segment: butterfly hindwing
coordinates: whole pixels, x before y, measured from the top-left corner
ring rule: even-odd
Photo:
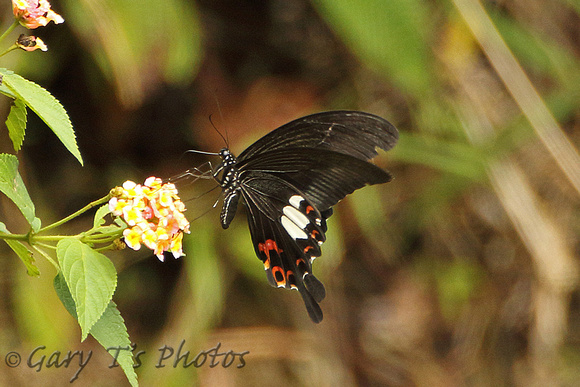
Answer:
[[[312,260],[321,254],[320,246],[325,240],[326,220],[310,202],[295,187],[278,177],[253,171],[248,177],[243,178],[242,193],[248,208],[248,221],[252,239],[256,253],[263,263],[269,282],[273,286],[299,290],[311,319],[316,322],[322,321],[322,312],[318,304],[325,296],[324,286],[312,273]]]

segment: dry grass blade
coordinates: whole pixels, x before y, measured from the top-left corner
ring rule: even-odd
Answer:
[[[496,194],[518,234],[530,254],[534,269],[534,276],[537,280],[532,292],[532,328],[530,332],[530,356],[528,365],[533,372],[520,375],[524,386],[533,380],[547,382],[555,375],[553,365],[557,360],[557,354],[566,334],[568,310],[567,301],[577,282],[577,268],[570,247],[567,243],[562,225],[558,225],[546,210],[539,206],[539,197],[527,180],[524,172],[510,156],[502,159],[491,161],[488,167],[488,176]],[[487,113],[497,107],[489,98],[485,98],[480,84],[472,81],[476,77],[456,64],[448,63],[455,66],[450,73],[456,74],[456,80],[467,96],[464,115],[472,119],[463,126],[474,144],[484,143],[495,137],[496,131]],[[471,64],[465,68],[473,69]]]
[[[491,63],[518,105],[529,121],[539,137],[577,191],[580,193],[580,156],[577,150],[562,131],[558,124],[504,41],[493,24],[490,18],[478,0],[453,0],[456,6],[476,38]]]

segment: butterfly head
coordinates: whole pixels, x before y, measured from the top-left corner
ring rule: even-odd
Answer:
[[[230,165],[235,163],[236,159],[235,157],[228,148],[223,148],[219,151],[219,155],[222,159],[222,163],[225,165]]]

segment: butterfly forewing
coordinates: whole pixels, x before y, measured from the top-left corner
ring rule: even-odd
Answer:
[[[363,160],[371,159],[377,155],[376,148],[388,150],[394,146],[398,138],[398,131],[393,125],[379,116],[357,111],[331,111],[309,115],[290,122],[269,133],[251,145],[239,155],[238,160],[243,161],[263,152],[290,147],[296,147],[326,149],[335,151],[353,156]]]
[[[250,170],[274,174],[297,187],[314,203],[318,210],[322,211],[331,207],[348,194],[366,185],[385,183],[392,179],[391,175],[375,165],[351,156],[333,151],[322,149],[313,150],[306,148],[287,148],[258,154],[251,158],[238,163],[240,171]]]

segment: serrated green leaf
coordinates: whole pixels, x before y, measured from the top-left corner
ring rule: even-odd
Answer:
[[[34,265],[34,259],[32,253],[22,242],[14,240],[4,240],[10,247],[19,257],[27,268],[27,274],[30,276],[39,276],[40,272],[38,268]]]
[[[126,374],[127,378],[132,386],[138,386],[137,377],[133,367],[132,351],[128,350],[121,350],[121,348],[131,348],[131,342],[123,319],[119,312],[115,303],[111,301],[101,317],[90,330],[90,334],[106,349],[114,348],[116,349],[108,351],[112,356],[116,356],[116,360]],[[69,313],[77,320],[77,315],[74,301],[62,272],[55,277],[53,285],[59,298]],[[116,348],[120,349],[117,354]]]
[[[79,322],[82,332],[82,341],[84,341],[93,326],[100,318],[111,300],[117,284],[117,274],[113,263],[104,255],[96,251],[87,245],[73,238],[61,239],[57,245],[57,254],[64,277],[74,299]]]
[[[6,121],[6,125],[8,129],[10,138],[13,144],[15,151],[19,151],[21,148],[25,133],[27,118],[27,112],[25,103],[21,99],[16,99],[12,102],[10,111]]]
[[[0,84],[0,93],[5,95],[13,99],[17,99],[17,96],[9,89],[4,85],[2,84]],[[0,77],[2,77],[2,74],[0,74]]]
[[[91,329],[90,333],[105,349],[109,349],[109,353],[115,357],[117,362],[123,370],[128,380],[132,386],[138,386],[137,376],[133,366],[133,360],[131,348],[131,344],[125,323],[115,303],[111,301],[102,316]]]
[[[56,292],[59,298],[66,309],[77,321],[78,319],[75,303],[68,287],[62,271],[59,271],[55,277],[53,283]]]
[[[33,276],[39,276],[40,272],[38,268],[34,265],[34,259],[31,251],[23,244],[19,241],[7,239],[4,240],[9,246],[19,257],[23,262],[27,268],[28,275]],[[10,234],[5,224],[0,221],[0,233]]]
[[[0,72],[3,76],[2,81],[5,86],[20,99],[46,123],[70,152],[73,154],[82,165],[83,161],[77,144],[75,134],[67,112],[57,99],[52,96],[49,92],[40,86],[14,73],[0,69]]]
[[[107,235],[124,230],[122,228],[116,225],[108,225],[104,226],[100,226],[94,231],[99,232],[102,234],[107,234]]]
[[[0,154],[0,191],[6,195],[9,199],[13,201],[22,213],[31,226],[35,219],[35,208],[22,179],[18,172],[18,160],[15,156],[8,154]]]
[[[35,233],[39,231],[41,227],[41,219],[35,217],[32,223],[31,224],[32,231]]]
[[[114,224],[118,225],[119,227],[124,229],[128,227],[127,223],[122,220],[122,218],[118,217],[114,219]]]
[[[111,212],[109,208],[108,204],[106,204],[102,206],[96,211],[94,218],[93,227],[98,227],[104,224],[105,222],[104,217]]]

